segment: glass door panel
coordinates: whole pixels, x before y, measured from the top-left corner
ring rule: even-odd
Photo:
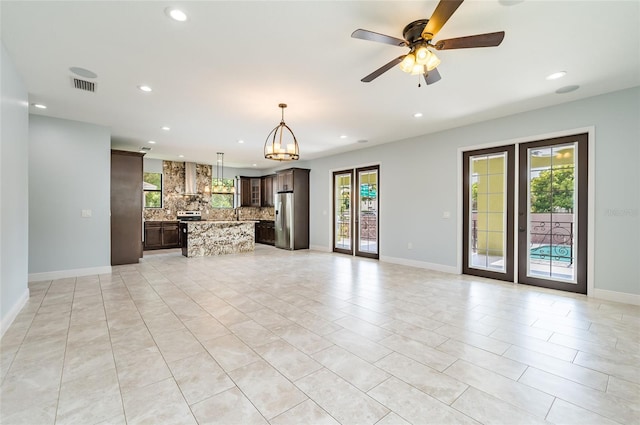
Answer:
[[[379,225],[378,212],[379,199],[378,188],[379,170],[378,166],[357,169],[357,182],[356,186],[358,190],[357,196],[356,227],[356,255],[374,258],[378,258],[378,230]]]
[[[520,159],[520,188],[519,247],[520,259],[519,282],[524,283],[582,293],[586,293],[586,221],[587,138],[585,134],[525,144],[521,146]]]
[[[353,254],[352,240],[353,242],[352,231],[353,227],[352,222],[352,207],[353,171],[333,172],[333,198],[334,211],[333,248],[334,252],[339,252]]]
[[[463,248],[463,273],[511,281],[513,277],[513,233],[511,212],[513,208],[514,147],[510,146],[467,152],[463,155],[463,165],[465,184],[463,188],[464,196],[463,210],[465,218]]]

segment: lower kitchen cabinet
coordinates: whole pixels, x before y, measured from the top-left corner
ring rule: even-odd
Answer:
[[[275,226],[274,221],[265,220],[261,220],[255,224],[255,242],[258,243],[271,245],[275,245]]]
[[[180,247],[180,243],[179,222],[175,221],[175,222],[163,222],[162,242],[163,248],[175,248]]]
[[[174,248],[180,247],[179,221],[146,221],[144,227],[144,249],[147,250]]]

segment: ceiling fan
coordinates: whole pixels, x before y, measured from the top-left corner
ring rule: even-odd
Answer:
[[[399,64],[402,70],[413,75],[423,75],[427,85],[440,81],[441,77],[437,69],[440,60],[431,49],[441,50],[499,46],[505,35],[504,31],[441,40],[433,42],[434,37],[463,2],[463,0],[441,0],[437,6],[430,19],[422,19],[411,22],[403,30],[403,39],[398,38],[362,29],[358,29],[352,33],[350,37],[410,48],[410,52],[398,57],[361,79],[362,82],[370,82],[389,70]]]

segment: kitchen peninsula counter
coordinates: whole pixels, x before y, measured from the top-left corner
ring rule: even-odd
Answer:
[[[182,254],[187,257],[194,257],[220,255],[254,251],[255,247],[255,223],[258,221],[184,221],[180,223],[180,229],[182,240]]]

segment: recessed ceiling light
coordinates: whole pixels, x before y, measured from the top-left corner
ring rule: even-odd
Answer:
[[[140,85],[139,84],[138,89],[144,92],[151,92],[152,90],[152,88],[146,85]]]
[[[547,80],[555,80],[563,77],[568,73],[565,71],[560,71],[551,74],[546,77]]]
[[[156,141],[150,140],[147,142],[150,144],[156,144]]]
[[[568,85],[570,86],[565,86],[560,88],[555,91],[556,94],[563,94],[572,92],[577,90],[580,87],[577,85]]]
[[[239,145],[240,144],[243,144],[244,142],[244,140],[238,140]]]
[[[181,10],[176,8],[170,7],[169,7],[165,9],[165,14],[171,18],[176,21],[183,22],[187,20],[188,18],[186,14]]]
[[[43,104],[37,103],[33,103],[35,104],[31,104],[36,108],[41,109],[47,109],[47,106]]]
[[[339,137],[342,139],[348,138],[347,137],[347,135],[344,135],[344,134]]]
[[[254,167],[256,167],[258,165],[254,163],[254,164],[251,165]]]
[[[413,116],[415,118],[419,118],[423,116],[424,115],[420,112],[416,112],[418,113],[414,113]]]
[[[179,155],[179,158],[184,158],[184,155]]]
[[[161,127],[161,129],[165,131],[170,131],[170,127],[166,126]]]

